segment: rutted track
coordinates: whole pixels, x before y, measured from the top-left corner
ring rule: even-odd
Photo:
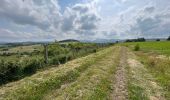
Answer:
[[[120,55],[120,61],[118,66],[117,69],[115,76],[114,90],[113,92],[112,99],[115,100],[127,100],[128,98],[127,83],[127,51],[126,49],[128,48],[122,47],[121,46]]]

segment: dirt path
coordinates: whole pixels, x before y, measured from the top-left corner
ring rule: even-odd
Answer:
[[[120,54],[120,62],[118,68],[117,66],[117,70],[115,76],[115,80],[114,89],[112,97],[113,100],[127,100],[128,98],[127,83],[127,71],[126,67],[127,59],[127,52],[125,47],[121,47]]]

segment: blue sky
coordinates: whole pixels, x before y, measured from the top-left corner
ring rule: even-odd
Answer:
[[[90,40],[101,39],[122,39],[143,37],[148,38],[167,38],[170,34],[170,0],[1,0],[0,7],[0,41],[10,42],[17,41],[45,41],[49,40],[51,41],[57,39],[57,40],[68,39]]]

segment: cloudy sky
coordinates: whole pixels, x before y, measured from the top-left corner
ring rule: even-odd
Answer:
[[[0,0],[0,41],[12,42],[13,41],[47,41],[57,39],[57,40],[68,39],[90,40],[99,39],[122,39],[143,37],[148,38],[168,37],[170,34],[170,0]]]

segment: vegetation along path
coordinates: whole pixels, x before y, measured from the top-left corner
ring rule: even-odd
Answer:
[[[146,65],[144,65],[137,59],[140,58],[136,56],[133,52],[129,51],[128,52],[128,57],[127,61],[128,59],[129,70],[129,74],[128,78],[129,80],[128,85],[129,95],[129,99],[132,100],[165,100],[164,95],[165,94],[162,87],[155,81],[155,79],[145,66]]]
[[[114,46],[105,49],[93,54],[88,55],[88,56],[76,59],[69,62],[58,67],[53,68],[43,71],[38,72],[35,74],[18,81],[9,83],[5,85],[0,87],[0,100],[165,100],[164,95],[165,94],[161,86],[157,83],[152,75],[145,66],[141,63],[136,55],[130,50],[126,47],[122,46]]]

